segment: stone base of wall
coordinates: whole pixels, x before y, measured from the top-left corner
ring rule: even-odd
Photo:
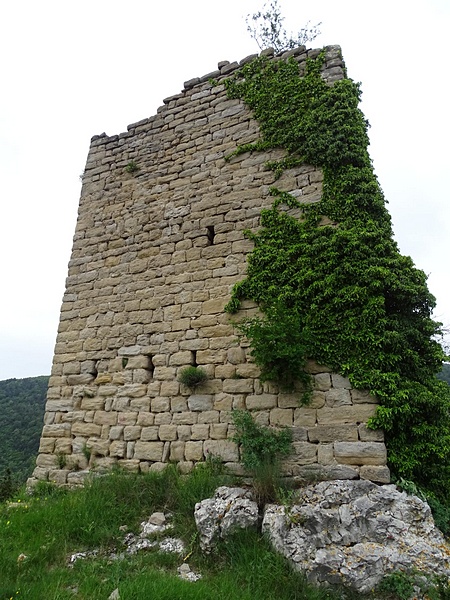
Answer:
[[[229,363],[221,366],[230,375],[224,379],[209,379],[193,392],[176,380],[177,368],[170,372],[171,379],[152,379],[144,383],[143,373],[148,373],[148,357],[137,347],[122,349],[121,359],[114,362],[118,370],[98,374],[94,381],[82,382],[78,376],[72,398],[49,399],[37,462],[30,485],[36,480],[48,480],[60,485],[78,485],[92,471],[108,469],[115,466],[134,472],[159,471],[175,461],[181,472],[186,473],[209,456],[219,456],[230,471],[238,475],[244,475],[239,459],[239,449],[232,439],[234,432],[231,415],[233,408],[250,410],[257,423],[266,426],[291,428],[293,433],[293,454],[283,462],[283,474],[296,480],[367,479],[382,483],[389,482],[389,471],[386,465],[386,450],[382,432],[368,429],[366,423],[376,410],[376,399],[367,393],[352,389],[349,380],[311,362],[308,368],[313,380],[312,401],[306,406],[301,406],[301,393],[281,393],[273,384],[261,384],[257,378],[258,370],[254,363],[244,362],[246,349],[237,346],[228,350]],[[244,370],[253,377],[244,377]],[[164,370],[159,376],[169,376]]]

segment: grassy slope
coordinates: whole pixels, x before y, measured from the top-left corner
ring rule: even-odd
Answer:
[[[151,474],[143,476],[113,474],[97,479],[83,490],[68,492],[43,485],[31,499],[25,496],[14,506],[0,505],[0,599],[23,598],[29,600],[84,599],[88,600],[105,599],[118,587],[121,600],[157,598],[161,600],[255,600],[322,600],[339,597],[334,591],[319,590],[306,584],[302,576],[292,571],[285,560],[271,551],[266,542],[256,531],[247,531],[222,546],[219,551],[208,557],[200,553],[193,516],[195,502],[210,495],[224,479],[212,464],[198,469],[189,478],[181,478],[172,467],[163,474]],[[120,551],[124,534],[118,528],[126,524],[130,531],[138,532],[140,522],[155,510],[172,512],[175,529],[172,535],[179,535],[187,542],[191,569],[202,572],[203,578],[194,584],[176,578],[176,568],[183,562],[183,557],[158,553],[152,549],[121,560],[108,561],[107,550],[114,548]],[[77,561],[72,569],[66,562],[71,552],[101,548],[105,553],[96,558]]]

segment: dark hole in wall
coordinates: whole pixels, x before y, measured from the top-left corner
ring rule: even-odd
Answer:
[[[207,226],[207,235],[208,245],[213,245],[214,243],[214,239],[215,235],[214,226],[210,225],[212,226]]]
[[[195,367],[197,367],[197,351],[195,350],[193,351],[192,352],[192,365]]]
[[[150,354],[147,355],[147,356],[149,360],[148,368],[147,369],[149,373],[151,378],[153,378],[154,371],[153,356]]]

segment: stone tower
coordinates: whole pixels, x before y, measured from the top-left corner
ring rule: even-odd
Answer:
[[[295,453],[283,464],[287,475],[327,479],[365,478],[381,482],[390,480],[382,432],[367,430],[366,423],[376,409],[376,400],[363,391],[352,389],[348,380],[312,362],[308,365],[314,381],[313,403],[300,407],[298,394],[280,393],[275,385],[261,383],[247,343],[239,338],[228,314],[224,312],[232,285],[243,278],[252,243],[244,237],[244,229],[258,229],[260,210],[273,202],[268,192],[275,176],[264,168],[267,161],[285,156],[281,149],[224,159],[239,145],[254,142],[260,137],[259,126],[243,101],[228,98],[222,80],[254,57],[248,57],[239,63],[220,62],[216,71],[186,82],[181,93],[164,100],[156,115],[129,126],[127,132],[110,137],[105,134],[93,136],[84,174],[79,210],[47,398],[45,421],[33,480],[50,480],[62,484],[80,484],[90,470],[118,465],[132,471],[158,470],[173,461],[185,473],[210,453],[221,457],[229,468],[240,474],[239,451],[232,439],[231,410],[248,408],[260,424],[293,427]],[[302,197],[303,202],[316,202],[321,198],[322,172],[305,164],[284,172],[276,187]],[[322,75],[329,84],[345,76],[339,47],[328,46]],[[201,366],[208,375],[207,381],[193,391],[178,381],[180,370],[188,365]],[[302,72],[307,57],[317,56],[319,52],[301,47],[281,55],[281,61],[293,56]],[[247,301],[237,318],[253,314],[257,308]]]

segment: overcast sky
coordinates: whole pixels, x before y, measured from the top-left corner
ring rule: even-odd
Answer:
[[[0,179],[1,185],[0,214],[0,380],[49,374],[76,219],[81,184],[78,177],[83,172],[91,136],[104,132],[111,136],[126,130],[127,125],[154,114],[164,98],[180,92],[184,81],[213,71],[220,60],[238,60],[259,50],[246,31],[245,16],[261,8],[262,0],[194,0],[148,1],[85,0],[15,0],[0,7]],[[298,30],[306,24],[322,21],[322,33],[311,47],[340,44],[350,77],[362,83],[363,97],[362,109],[371,124],[369,149],[394,222],[394,232],[402,253],[411,255],[416,265],[429,275],[428,286],[437,299],[436,318],[450,326],[450,282],[447,274],[450,219],[448,181],[450,150],[448,51],[450,4],[449,0],[308,0],[280,0],[288,30]]]

